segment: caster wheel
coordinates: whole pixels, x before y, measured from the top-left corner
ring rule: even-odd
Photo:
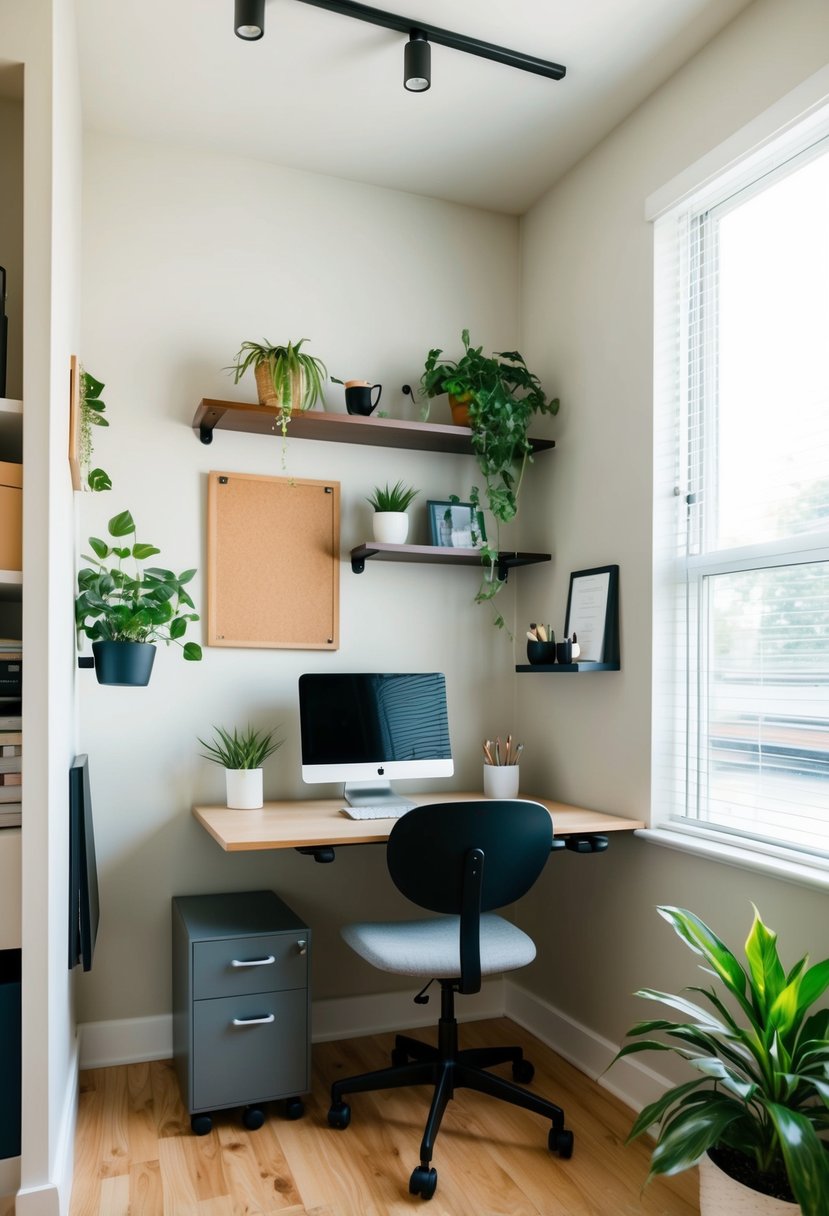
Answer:
[[[571,1130],[552,1128],[548,1136],[548,1147],[550,1152],[556,1153],[563,1159],[568,1159],[572,1157],[574,1145],[574,1136]]]
[[[390,1059],[392,1067],[398,1067],[407,1064],[409,1060],[407,1052],[401,1048],[394,1048],[391,1052]]]
[[[347,1103],[341,1102],[331,1106],[328,1112],[328,1123],[330,1127],[343,1130],[349,1126],[351,1118],[351,1108]]]
[[[245,1128],[252,1131],[261,1128],[265,1120],[265,1115],[261,1108],[254,1106],[249,1106],[243,1111],[242,1118],[242,1122]]]
[[[525,1059],[522,1059],[513,1064],[512,1073],[513,1080],[517,1083],[522,1084],[529,1084],[533,1079],[535,1070],[531,1062]]]
[[[409,1192],[414,1195],[419,1195],[422,1199],[429,1200],[433,1197],[437,1184],[437,1171],[433,1168],[425,1168],[421,1166],[414,1169],[409,1182]]]
[[[297,1097],[286,1099],[285,1115],[287,1120],[295,1120],[301,1118],[304,1113],[304,1104],[301,1098]]]
[[[199,1114],[191,1116],[191,1129],[194,1134],[198,1136],[207,1135],[212,1129],[212,1117],[207,1114]]]

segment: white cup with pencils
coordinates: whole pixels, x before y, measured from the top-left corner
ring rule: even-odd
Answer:
[[[483,770],[483,789],[485,797],[503,799],[517,797],[519,788],[519,760],[524,744],[514,744],[509,734],[503,744],[500,737],[493,740],[485,740],[483,744],[484,761]]]

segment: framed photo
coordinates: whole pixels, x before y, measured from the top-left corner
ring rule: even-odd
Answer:
[[[472,549],[481,547],[486,541],[483,514],[471,504],[454,501],[427,501],[431,545],[439,547]]]
[[[565,624],[565,637],[571,637],[575,632],[580,648],[580,661],[592,661],[602,663],[619,663],[618,583],[620,577],[618,564],[571,573],[568,595]]]

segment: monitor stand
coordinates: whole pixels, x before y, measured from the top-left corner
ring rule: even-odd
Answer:
[[[390,805],[388,806],[398,808],[402,806],[412,809],[417,803],[395,792],[388,781],[365,781],[357,783],[345,782],[344,787],[344,800],[353,807]]]

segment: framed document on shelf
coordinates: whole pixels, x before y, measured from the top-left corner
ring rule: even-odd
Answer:
[[[570,573],[565,625],[565,637],[576,633],[580,651],[580,660],[604,663],[619,663],[618,585],[619,581],[619,568],[617,564]]]

